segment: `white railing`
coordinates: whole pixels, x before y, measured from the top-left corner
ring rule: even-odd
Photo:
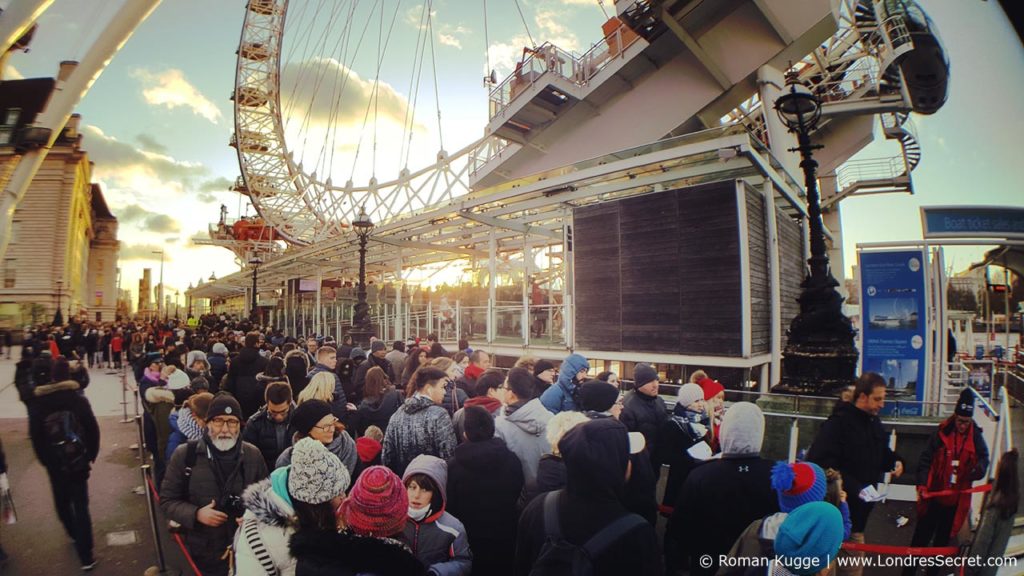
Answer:
[[[864,159],[846,162],[836,170],[837,186],[840,191],[858,182],[873,180],[893,180],[905,174],[905,159],[901,155],[887,158]]]

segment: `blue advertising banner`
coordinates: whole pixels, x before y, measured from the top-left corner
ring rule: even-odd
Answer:
[[[862,311],[862,371],[878,372],[888,383],[887,403],[884,413],[889,414],[896,410],[905,415],[921,415],[921,404],[899,404],[899,400],[923,400],[927,362],[926,349],[926,301],[925,278],[926,256],[922,250],[859,252],[859,259]]]

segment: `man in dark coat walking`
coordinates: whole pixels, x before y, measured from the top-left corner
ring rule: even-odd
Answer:
[[[60,356],[53,362],[52,383],[39,385],[34,388],[33,408],[30,412],[30,436],[36,456],[46,469],[50,480],[56,512],[67,533],[73,540],[83,570],[92,570],[97,563],[93,553],[93,537],[89,506],[88,483],[91,467],[99,452],[100,430],[88,400],[78,393],[80,385],[70,378],[70,368],[66,358]],[[80,458],[70,459],[75,450],[64,450],[55,443],[64,439],[66,446],[75,442],[67,442],[73,434],[86,453]]]
[[[494,417],[482,406],[472,406],[465,409],[463,421],[466,441],[455,448],[454,455],[448,462],[447,510],[464,523],[473,555],[472,574],[482,576],[511,576],[516,541],[517,503],[524,484],[522,468],[517,456],[508,449],[502,439],[494,436]]]
[[[886,472],[892,471],[895,478],[903,473],[903,463],[889,447],[887,434],[883,428],[878,414],[884,406],[886,391],[885,381],[878,373],[866,372],[859,377],[855,386],[853,403],[839,402],[808,450],[807,459],[825,469],[834,468],[842,474],[843,486],[848,495],[848,503],[852,525],[850,540],[857,543],[864,543],[864,532],[869,516],[874,504],[864,490],[880,482]],[[852,567],[842,574],[862,574],[863,567]]]
[[[770,479],[773,462],[760,456],[764,432],[764,416],[756,404],[740,402],[733,405],[726,413],[721,429],[722,458],[699,465],[688,476],[677,500],[666,530],[665,541],[666,560],[670,566],[678,566],[682,558],[689,556],[691,561],[690,574],[694,576],[713,575],[718,569],[718,557],[727,553],[735,541],[751,522],[778,511],[777,498],[771,487]]]

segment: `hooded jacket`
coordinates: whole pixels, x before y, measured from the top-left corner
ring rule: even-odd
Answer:
[[[349,434],[344,432],[337,432],[330,444],[326,445],[326,448],[339,459],[346,468],[351,477],[355,477],[355,471],[358,459],[358,455],[355,442]],[[291,456],[294,445],[300,438],[297,432],[292,438],[292,444],[285,449],[277,459],[275,468],[279,468],[291,465]]]
[[[247,420],[251,416],[257,412],[264,401],[264,389],[267,382],[260,382],[256,376],[265,369],[268,361],[260,354],[258,349],[251,347],[245,347],[240,351],[238,356],[231,364],[228,371],[224,389],[234,395],[240,404],[243,420]]]
[[[383,444],[382,463],[401,476],[412,459],[421,454],[433,455],[445,460],[451,457],[457,444],[451,420],[446,410],[433,402],[430,398],[422,395],[417,395],[405,400],[404,404],[393,415],[388,425]]]
[[[257,575],[264,574],[264,569],[252,547],[253,544],[262,546],[271,559],[281,576],[294,576],[296,561],[291,555],[288,545],[289,540],[294,532],[295,514],[287,488],[287,478],[290,468],[283,468],[274,471],[272,476],[250,486],[243,492],[242,498],[246,511],[242,519],[243,523],[236,532],[233,547],[235,556],[234,573],[239,576]],[[256,536],[251,541],[247,531],[254,528]]]
[[[539,399],[532,399],[510,413],[509,406],[502,407],[495,421],[495,434],[503,439],[508,447],[519,459],[522,466],[525,485],[528,490],[533,490],[536,484],[537,470],[541,456],[551,451],[550,445],[546,437],[547,422],[552,418],[552,413],[548,411]]]
[[[357,429],[358,436],[362,436],[367,428],[372,425],[378,426],[382,432],[386,432],[391,418],[403,403],[402,391],[396,390],[390,390],[375,401],[363,399],[358,406]]]
[[[228,365],[226,353],[222,353],[212,352],[207,356],[207,360],[210,365],[210,372],[211,376],[210,385],[210,392],[216,394],[220,389],[221,383],[228,371]]]
[[[764,417],[759,408],[752,403],[740,402],[733,405],[725,416],[721,430],[722,458],[708,461],[693,470],[682,487],[666,530],[665,541],[666,556],[671,556],[670,560],[678,561],[680,552],[692,556],[691,576],[713,575],[718,569],[718,557],[727,553],[735,541],[754,520],[763,518],[778,511],[778,502],[770,481],[773,462],[759,457],[764,431]],[[704,554],[710,554],[713,560],[710,567],[702,566],[697,560]]]
[[[621,423],[613,419],[600,419],[583,424],[566,433],[559,445],[562,449],[568,476],[566,489],[554,492],[558,500],[558,516],[563,539],[580,547],[600,530],[630,513],[622,501],[625,490],[629,449],[627,431]],[[642,523],[618,538],[592,561],[595,576],[620,576],[624,574],[660,575],[664,569],[654,529],[650,524]],[[528,576],[547,538],[544,523],[544,496],[534,499],[525,509],[518,523],[514,572],[518,576]],[[579,440],[584,436],[579,429],[587,426],[587,440]],[[574,444],[569,450],[566,444]]]
[[[411,549],[414,555],[427,566],[430,574],[438,576],[469,576],[472,570],[473,558],[468,541],[465,526],[455,517],[446,511],[448,475],[446,465],[443,460],[431,458],[423,458],[409,464],[403,475],[403,481],[414,474],[423,474],[431,478],[439,488],[441,499],[441,509],[436,511],[431,510],[429,515],[418,522],[409,517],[403,530],[402,539]]]
[[[174,392],[164,387],[151,387],[145,390],[144,397],[145,401],[143,405],[146,411],[150,415],[155,426],[157,450],[154,457],[167,462],[167,447],[171,433],[170,416],[175,406],[175,399]]]
[[[296,576],[427,576],[427,570],[403,542],[393,539],[362,536],[349,532],[303,530],[296,533],[292,538],[290,544],[291,553],[297,560]]]
[[[853,532],[863,532],[872,506],[860,500],[858,495],[865,486],[879,482],[885,473],[893,468],[898,458],[888,445],[888,437],[878,417],[858,408],[852,403],[840,402],[823,425],[808,451],[807,460],[814,462],[824,469],[831,468],[841,471],[845,491],[848,492]]]
[[[589,362],[582,355],[573,353],[569,355],[561,364],[558,378],[554,384],[544,391],[540,398],[541,402],[547,410],[554,414],[564,411],[574,411],[578,410],[575,399],[575,395],[578,384],[575,380],[575,376],[583,369],[590,370]]]
[[[76,418],[81,428],[83,441],[86,447],[90,461],[94,463],[99,451],[100,430],[96,419],[86,398],[78,393],[79,384],[72,379],[34,387],[34,410],[30,417],[29,428],[33,448],[38,459],[50,472],[56,482],[64,476],[54,476],[55,471],[59,469],[59,463],[53,460],[53,455],[44,432],[44,421],[50,414],[60,411],[70,411]],[[90,473],[86,472],[83,477],[87,479]]]
[[[510,575],[514,553],[516,528],[518,515],[517,504],[524,485],[521,463],[500,438],[493,437],[483,441],[463,443],[456,448],[454,456],[448,462],[447,509],[464,523],[469,536],[469,544],[474,553],[473,574],[484,576]]]

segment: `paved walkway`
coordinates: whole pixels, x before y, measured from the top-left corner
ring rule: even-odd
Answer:
[[[133,492],[143,484],[136,452],[128,447],[137,442],[138,433],[135,423],[122,424],[121,389],[120,374],[108,374],[106,370],[92,369],[90,373],[91,383],[86,392],[101,427],[101,450],[90,480],[90,507],[99,564],[92,574],[141,576],[147,568],[157,564],[144,497]],[[18,514],[18,524],[0,527],[0,540],[11,559],[0,573],[6,575],[70,575],[82,573],[71,541],[65,534],[55,513],[46,472],[36,459],[29,440],[26,413],[13,385],[14,360],[0,359],[0,431],[8,462],[8,474]],[[186,564],[174,545],[162,534],[169,565],[186,569]]]

